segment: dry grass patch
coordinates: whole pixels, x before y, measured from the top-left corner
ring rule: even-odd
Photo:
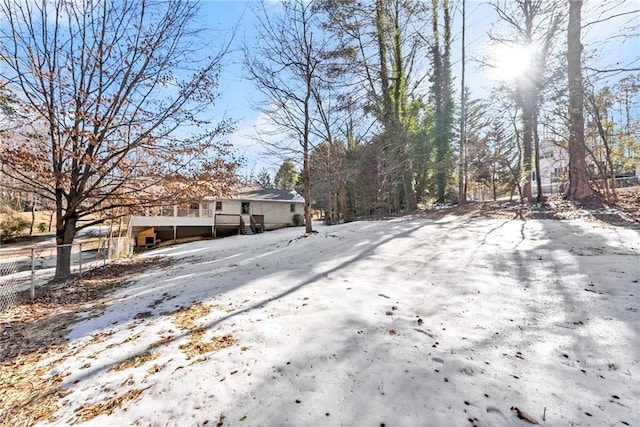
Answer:
[[[111,398],[105,402],[101,402],[88,406],[79,407],[76,411],[76,418],[72,422],[75,424],[88,421],[100,415],[104,414],[109,415],[122,406],[126,402],[135,400],[147,389],[134,389],[124,394]]]
[[[57,410],[57,401],[69,393],[60,386],[62,376],[45,376],[53,365],[37,366],[40,361],[49,357],[54,357],[62,352],[64,348],[57,348],[40,355],[35,355],[28,357],[19,357],[10,362],[6,362],[0,365],[0,388],[2,392],[2,399],[0,399],[0,426],[32,425],[45,420],[52,422],[57,419],[53,416]]]
[[[149,349],[152,349],[162,347],[168,344],[173,340],[173,336],[167,336],[163,337],[159,340],[149,345]]]
[[[40,318],[16,317],[13,322],[3,323],[0,335],[1,352],[0,377],[0,388],[2,395],[0,402],[0,426],[31,425],[44,420],[54,421],[58,399],[68,393],[60,385],[62,376],[47,376],[48,372],[59,363],[77,352],[70,352],[66,337],[69,325],[75,321],[76,317],[74,313],[62,313]],[[43,365],[43,361],[53,358],[53,362]]]
[[[136,341],[143,334],[139,333],[130,336],[119,342],[115,342],[108,345],[104,347],[105,350],[110,349],[115,347],[119,347],[127,343]],[[130,330],[132,329],[128,328],[126,329]]]
[[[212,306],[206,305],[200,302],[199,302],[187,307],[182,307],[171,313],[173,315],[175,324],[182,329],[191,330],[198,328],[195,322],[198,319],[206,316],[211,312]]]
[[[152,360],[155,360],[158,356],[157,352],[147,350],[141,353],[135,355],[125,360],[110,368],[107,372],[120,371],[131,368],[135,368],[139,367]]]
[[[166,367],[164,366],[166,365],[154,364],[152,367],[147,370],[147,375],[145,378],[151,375],[155,374],[159,372]]]
[[[107,339],[115,334],[115,331],[112,331],[108,332],[102,332],[95,334],[94,335],[91,340],[90,345],[91,345],[103,342],[107,340]]]
[[[187,360],[209,352],[217,351],[221,349],[229,347],[236,343],[237,340],[230,334],[214,337],[212,339],[205,342],[203,339],[204,335],[204,331],[195,331],[189,334],[189,342],[186,343],[179,346],[186,356]]]
[[[236,339],[231,334],[215,337],[205,341],[204,339],[205,329],[195,323],[197,320],[209,314],[213,308],[225,309],[218,305],[212,306],[200,302],[188,307],[183,307],[173,312],[174,322],[177,326],[188,331],[188,342],[179,346],[186,356],[188,360],[194,357],[210,352],[216,351],[230,346],[236,343]]]

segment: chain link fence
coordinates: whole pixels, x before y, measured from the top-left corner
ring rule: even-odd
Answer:
[[[29,292],[32,299],[35,295],[35,288],[44,285],[54,278],[57,259],[57,247],[53,245],[39,245],[37,246],[11,249],[0,249],[0,311],[3,311],[17,303],[19,292]],[[124,237],[120,238],[104,239],[75,243],[71,245],[71,273],[79,273],[103,265],[112,260],[133,255],[133,243],[131,239]]]

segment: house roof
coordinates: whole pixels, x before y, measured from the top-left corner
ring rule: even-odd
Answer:
[[[267,188],[256,186],[245,186],[238,189],[236,193],[228,198],[234,199],[261,201],[288,202],[297,203],[304,203],[304,198],[294,190]]]

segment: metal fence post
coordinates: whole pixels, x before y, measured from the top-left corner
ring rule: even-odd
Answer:
[[[31,276],[30,291],[30,295],[31,299],[35,299],[35,248],[31,248]]]
[[[79,272],[81,275],[82,271],[82,243],[79,243]]]

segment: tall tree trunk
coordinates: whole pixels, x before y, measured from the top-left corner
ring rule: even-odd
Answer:
[[[451,137],[453,125],[453,102],[451,68],[451,19],[448,0],[443,0],[441,7],[438,0],[432,0],[433,13],[432,24],[433,37],[432,52],[433,69],[432,88],[435,110],[434,138],[436,155],[436,173],[435,171],[437,200],[441,202],[445,201],[447,186],[447,182],[451,172],[449,157],[451,146]],[[442,44],[440,44],[439,19],[437,11],[440,7],[443,11],[443,25]]]
[[[497,199],[497,181],[495,167],[494,167],[492,171],[492,178],[491,182],[492,186],[492,191],[493,201],[496,201]]]
[[[446,198],[447,184],[451,171],[449,163],[449,156],[451,149],[451,138],[453,126],[453,101],[451,69],[451,16],[449,8],[449,0],[443,0],[441,8],[443,12],[443,23],[444,31],[442,35],[442,46],[435,42],[433,48],[439,50],[434,59],[434,79],[439,93],[438,97],[440,105],[436,107],[436,159],[437,163],[436,172],[437,197],[439,202],[444,202]],[[435,37],[440,38],[438,27],[439,18],[434,11],[433,29]],[[437,0],[433,0],[434,7],[440,7]]]
[[[62,281],[71,276],[71,245],[75,236],[75,231],[77,217],[67,210],[63,213],[64,194],[62,189],[60,180],[58,180],[55,194],[56,200],[56,249],[57,253],[56,262],[56,268],[54,280],[58,281]]]
[[[31,219],[29,235],[32,236],[35,222],[35,208],[36,206],[35,195],[32,194],[31,207]]]
[[[461,104],[460,127],[459,158],[458,183],[458,204],[461,205],[466,203],[466,160],[465,156],[466,152],[465,143],[465,127],[466,113],[465,109],[466,105],[465,82],[465,54],[466,10],[466,4],[465,0],[462,0],[462,11],[461,62],[461,96],[460,100]]]
[[[397,144],[399,145],[400,155],[399,159],[403,169],[402,178],[404,195],[405,209],[411,212],[417,210],[417,204],[413,182],[413,167],[411,159],[408,152],[408,135],[405,123],[405,116],[407,107],[406,94],[406,75],[404,67],[401,36],[402,30],[399,25],[399,9],[396,3],[395,28],[393,39],[393,46],[395,61],[394,68],[395,68],[394,105],[394,126],[396,130],[394,133],[398,139]]]
[[[67,279],[71,274],[71,250],[76,231],[76,224],[77,220],[74,216],[65,218],[58,211],[58,217],[56,231],[56,250],[57,254],[56,261],[56,271],[54,280],[59,281]]]
[[[51,232],[52,228],[53,218],[55,214],[55,210],[51,209],[53,210],[50,210],[49,220],[48,227],[48,232]]]
[[[339,203],[340,210],[343,216],[344,222],[351,222],[351,213],[349,208],[347,204],[347,200],[345,186],[340,182],[337,189],[337,199]]]
[[[387,51],[385,35],[386,35],[385,24],[385,17],[383,0],[376,0],[376,26],[380,65],[380,72],[381,94],[383,101],[383,107],[382,116],[386,125],[389,121],[389,117],[391,112],[391,97],[388,71],[387,66]]]
[[[567,195],[569,199],[576,200],[583,199],[594,194],[589,184],[585,158],[584,123],[583,109],[584,97],[581,63],[581,55],[583,48],[581,41],[581,14],[582,0],[570,0],[567,45],[567,64],[569,87],[569,183]]]
[[[306,81],[306,92],[304,100],[304,118],[303,141],[303,178],[304,196],[305,202],[304,206],[305,228],[306,233],[312,233],[313,231],[311,213],[311,181],[309,155],[310,121],[310,101],[312,94],[312,76],[310,72],[307,72]]]
[[[534,126],[533,130],[534,134],[534,164],[536,172],[536,179],[537,195],[536,200],[538,203],[542,202],[544,198],[543,194],[542,185],[542,179],[540,165],[540,145],[538,127],[538,119],[537,121],[538,114],[536,113],[534,120]]]
[[[523,152],[523,197],[526,202],[533,202],[532,189],[532,169],[533,145],[534,123],[533,112],[535,108],[535,103],[532,103],[532,94],[529,88],[525,88],[523,108],[523,128],[522,132]]]
[[[532,189],[533,181],[532,177],[534,157],[539,155],[538,150],[539,146],[535,144],[539,105],[542,100],[540,95],[545,83],[545,72],[550,50],[562,23],[562,14],[559,7],[559,2],[543,0],[520,0],[511,2],[495,0],[491,2],[500,17],[513,32],[513,37],[496,37],[493,41],[512,43],[524,49],[535,47],[536,52],[530,59],[526,71],[519,76],[516,82],[515,104],[522,108],[521,119],[522,123],[521,142],[522,155],[519,175],[518,179],[522,184],[520,192],[522,202],[534,202]]]

